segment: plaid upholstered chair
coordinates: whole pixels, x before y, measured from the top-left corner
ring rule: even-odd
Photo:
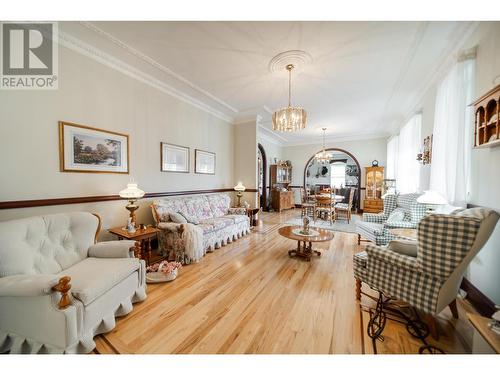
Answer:
[[[354,255],[354,275],[356,279],[356,298],[360,300],[362,283],[366,283],[372,288],[381,292],[386,296],[407,302],[414,307],[427,314],[430,331],[436,333],[433,317],[449,305],[455,318],[458,317],[455,301],[464,273],[468,265],[487,241],[495,228],[499,215],[495,211],[483,208],[473,208],[457,211],[449,215],[429,215],[423,218],[418,225],[417,240],[413,242],[415,256],[403,255],[397,248],[396,241],[391,242],[388,247],[381,247],[370,244],[366,246],[365,251]]]
[[[397,228],[416,228],[419,222],[425,214],[426,209],[425,205],[417,202],[417,198],[421,195],[415,193],[401,194],[400,195],[388,194],[383,198],[384,204],[384,208],[383,212],[377,214],[363,213],[363,221],[357,222],[358,246],[363,238],[372,242],[379,246],[385,245],[396,236],[390,233],[390,229]],[[399,219],[393,220],[389,220],[393,216],[399,216]]]

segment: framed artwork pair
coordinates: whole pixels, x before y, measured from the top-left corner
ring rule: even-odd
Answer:
[[[189,162],[190,148],[163,142],[161,142],[161,171],[168,172],[174,172],[189,173]],[[203,150],[195,149],[195,173],[200,174],[208,174],[215,175],[215,162],[216,158],[215,153]]]
[[[65,172],[106,173],[116,173],[129,174],[129,135],[68,122],[59,121],[59,139],[60,171]],[[190,173],[190,148],[169,143],[161,142],[161,171],[167,172]],[[215,175],[215,170],[216,153],[195,149],[195,173]]]

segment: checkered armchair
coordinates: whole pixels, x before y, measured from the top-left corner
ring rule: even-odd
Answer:
[[[483,208],[474,208],[458,211],[450,215],[429,215],[422,219],[418,225],[416,247],[416,257],[401,254],[390,249],[392,242],[389,247],[381,247],[370,244],[366,246],[365,251],[354,255],[354,275],[357,280],[357,288],[361,288],[361,281],[367,284],[372,288],[382,292],[386,295],[406,302],[428,314],[435,315],[455,300],[465,269],[487,241],[494,229],[500,215],[494,211]],[[359,299],[361,290],[357,289],[357,296]]]
[[[421,195],[415,193],[398,195],[390,194],[386,195],[383,199],[384,203],[384,208],[383,212],[376,214],[367,213],[363,214],[363,221],[358,222],[357,226],[358,240],[358,244],[360,244],[361,237],[373,242],[378,246],[386,245],[391,240],[396,237],[390,233],[390,229],[397,228],[416,228],[419,222],[425,214],[426,206],[417,202],[417,198]],[[403,219],[396,221],[387,221],[391,214],[398,211],[403,213]]]

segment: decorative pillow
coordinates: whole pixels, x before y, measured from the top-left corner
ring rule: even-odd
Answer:
[[[171,212],[169,215],[171,220],[175,223],[187,223],[187,219],[181,214],[179,212],[177,213]]]
[[[417,257],[417,241],[405,240],[391,240],[388,245],[388,249],[400,254],[413,257]]]
[[[199,223],[198,219],[187,214],[179,211],[178,214],[182,216],[188,222],[186,223],[191,223],[195,225],[198,225]]]
[[[403,221],[405,215],[403,211],[400,211],[396,209],[390,214],[387,220],[388,223],[400,222]]]

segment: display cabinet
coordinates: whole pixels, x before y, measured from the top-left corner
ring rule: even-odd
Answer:
[[[285,209],[295,208],[294,196],[293,191],[289,190],[289,186],[291,182],[292,174],[292,167],[285,164],[272,164],[270,167],[270,178],[271,194],[272,206],[274,210],[280,212]]]
[[[375,167],[365,167],[365,197],[363,203],[363,208],[364,212],[375,213],[381,212],[383,208],[382,194],[384,177],[384,167]]]

